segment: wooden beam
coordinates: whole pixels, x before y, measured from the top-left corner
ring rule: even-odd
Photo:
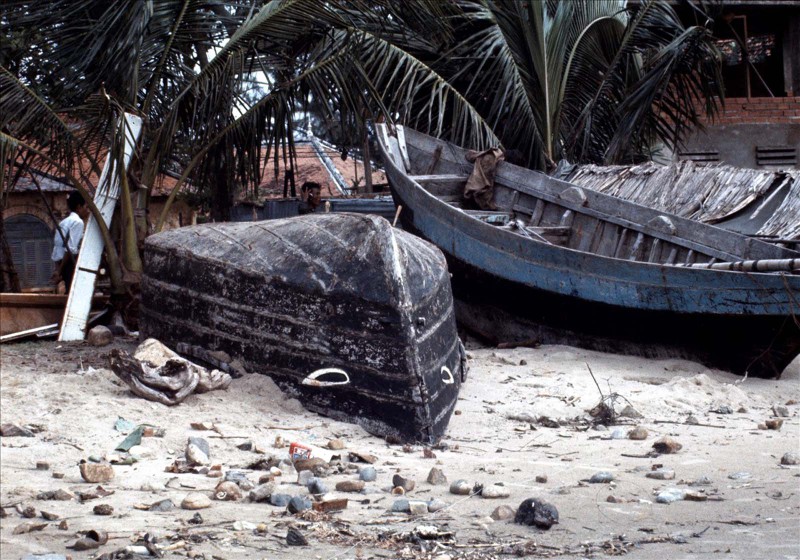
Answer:
[[[81,245],[58,340],[63,341],[80,341],[84,338],[97,276],[104,247],[104,243],[100,229],[93,216],[90,216]],[[131,160],[142,125],[142,119],[137,116],[125,113],[125,143],[122,169],[112,163],[113,155],[109,152],[95,194],[94,200],[106,225],[109,226],[120,194],[120,173],[124,173]]]
[[[464,175],[448,174],[446,175],[409,175],[410,179],[420,184],[425,184],[435,182],[453,182],[457,183],[466,182],[469,176]]]

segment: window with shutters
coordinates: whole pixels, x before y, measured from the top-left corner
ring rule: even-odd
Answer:
[[[53,244],[53,231],[42,221],[36,217],[29,214],[19,214],[5,220],[4,226],[14,265],[20,279],[21,288],[47,287],[53,271],[53,263],[51,259]]]

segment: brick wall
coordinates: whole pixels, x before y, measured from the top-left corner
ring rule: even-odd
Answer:
[[[757,124],[786,124],[795,123],[800,124],[800,96],[790,97],[736,98],[726,98],[724,108],[714,121],[714,125]]]

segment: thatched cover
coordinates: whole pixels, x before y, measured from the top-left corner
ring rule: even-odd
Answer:
[[[781,170],[747,169],[719,164],[708,164],[684,161],[666,166],[649,163],[633,166],[602,166],[590,165],[576,166],[563,178],[573,183],[640,204],[703,222],[725,226],[724,222],[738,215],[753,213],[772,192],[783,198],[774,210],[770,208],[752,221],[752,235],[773,236],[786,239],[800,238],[800,170]]]

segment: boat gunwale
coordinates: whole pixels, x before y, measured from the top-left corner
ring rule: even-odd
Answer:
[[[800,258],[800,251],[784,248],[778,248],[768,243],[710,224],[701,223],[672,213],[659,211],[652,208],[549,176],[538,171],[532,170],[503,161],[498,165],[495,182],[510,190],[538,198],[542,194],[557,198],[559,193],[572,188],[577,188],[593,199],[610,202],[618,206],[635,209],[648,214],[650,218],[666,217],[688,228],[711,232],[737,239],[741,243],[760,247],[768,251],[785,253],[787,258]],[[603,223],[617,224],[607,218],[623,220],[632,224],[630,228],[647,236],[678,244],[671,239],[703,246],[713,251],[728,253],[742,261],[748,257],[739,257],[727,249],[720,249],[694,241],[685,236],[673,235],[657,232],[645,232],[636,228],[645,228],[646,224],[632,221],[620,214],[616,215],[590,207],[586,208],[605,216],[595,216],[584,211],[582,207],[567,200],[542,200],[561,205],[566,209],[589,216]],[[390,154],[391,165],[416,185],[421,191],[435,199],[445,207],[461,213],[491,228],[486,231],[496,231],[512,235],[519,234],[492,226],[441,200],[435,194],[431,193],[409,173],[402,170]],[[675,268],[681,267],[664,263],[643,261],[631,261],[624,258],[608,256],[564,246],[557,246],[561,249],[626,263],[645,264]],[[467,150],[448,141],[440,140],[411,129],[411,134],[436,142],[444,143],[451,151],[451,155],[455,156],[454,150],[466,155]],[[522,183],[516,179],[507,176],[512,173],[528,173],[534,175],[543,182],[534,187]],[[557,193],[553,187],[547,183],[560,185],[564,188]],[[533,238],[525,238],[543,245],[547,244]],[[524,192],[520,187],[533,191],[540,190],[544,192]],[[450,161],[456,165],[470,165],[465,163]],[[512,214],[513,209],[499,210]],[[379,141],[383,146],[383,139],[379,134]],[[741,272],[739,271],[721,271],[725,272]],[[759,272],[756,274],[773,274]],[[405,133],[406,138],[410,135]]]
[[[410,209],[418,213],[422,208],[433,219],[454,229],[481,245],[494,251],[500,251],[529,265],[550,270],[551,274],[566,269],[581,270],[581,274],[608,283],[622,283],[638,289],[650,288],[665,292],[673,290],[686,290],[689,283],[696,293],[718,294],[722,288],[727,292],[758,293],[761,301],[753,303],[741,303],[751,308],[762,307],[766,305],[791,306],[793,301],[765,301],[773,292],[782,293],[789,290],[788,280],[800,287],[800,276],[783,273],[709,269],[684,267],[654,262],[634,261],[547,243],[493,226],[452,206],[427,190],[400,167],[395,160],[390,147],[385,145],[383,136],[388,134],[388,129],[383,129],[379,139],[388,175],[397,174],[407,185],[392,184],[393,189],[404,189],[399,199],[419,198],[422,203]],[[592,298],[574,291],[552,290],[560,294],[581,299],[637,309],[676,311],[667,306],[631,306],[607,299]],[[503,279],[541,290],[551,291],[548,287],[509,276],[502,267],[487,270]],[[698,309],[684,312],[691,314],[726,314],[714,310],[712,305],[705,305]],[[436,245],[456,259],[465,260],[453,249],[448,251],[446,243],[431,239]],[[735,285],[745,277],[757,285]],[[511,244],[528,251],[514,251],[504,250]],[[785,315],[786,311],[760,313],[768,316]],[[613,274],[595,272],[598,270],[613,270]],[[464,150],[446,141],[447,147]],[[748,239],[735,233],[721,230],[727,234]],[[571,260],[560,268],[557,262]],[[657,213],[672,218],[671,213]],[[579,267],[574,263],[579,260],[584,260]],[[539,253],[535,259],[531,252]],[[646,276],[650,276],[652,281],[648,282]],[[639,207],[633,203],[620,201]]]

